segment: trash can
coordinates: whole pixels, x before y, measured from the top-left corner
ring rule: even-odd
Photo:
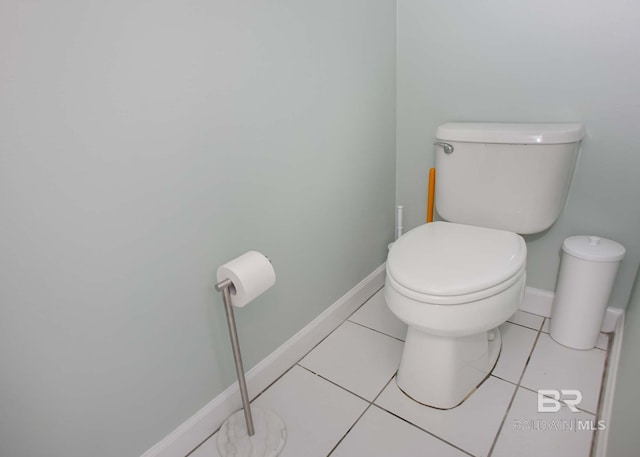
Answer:
[[[613,285],[619,265],[625,254],[625,248],[617,242],[596,236],[575,236],[564,239],[563,252],[557,286],[551,312],[550,335],[555,341],[570,348],[587,350],[594,348],[602,326]]]

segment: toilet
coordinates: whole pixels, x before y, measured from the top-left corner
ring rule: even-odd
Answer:
[[[435,162],[437,172],[435,202],[438,213],[443,220],[419,226],[407,232],[391,245],[386,265],[385,299],[391,312],[409,326],[395,383],[403,392],[417,402],[439,409],[450,409],[462,403],[490,374],[498,359],[502,344],[498,327],[518,309],[523,297],[526,279],[526,245],[520,234],[539,233],[549,228],[559,217],[566,199],[580,141],[584,134],[583,125],[576,123],[444,123],[436,129]]]

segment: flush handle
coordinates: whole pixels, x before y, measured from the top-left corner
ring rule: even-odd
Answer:
[[[450,154],[453,153],[454,149],[453,145],[443,142],[434,142],[434,145],[439,146],[441,146],[446,154]]]

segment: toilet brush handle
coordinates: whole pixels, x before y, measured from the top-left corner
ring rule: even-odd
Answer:
[[[240,349],[231,298],[230,287],[234,286],[230,279],[226,279],[215,285],[217,291],[221,291],[223,295],[223,299],[225,307],[230,338],[232,346],[235,365],[246,422],[248,435],[252,436],[255,434],[249,399],[242,361]]]
[[[434,208],[435,189],[436,177],[436,168],[430,168],[429,175],[428,188],[427,209],[426,222],[428,223],[433,222]]]

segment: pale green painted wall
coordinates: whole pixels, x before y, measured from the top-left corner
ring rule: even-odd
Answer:
[[[216,266],[251,247],[271,255],[279,275],[276,287],[237,314],[246,365],[251,367],[311,320],[383,261],[393,233],[394,168],[397,164],[397,202],[405,205],[407,229],[423,221],[427,170],[431,165],[433,132],[438,123],[450,120],[583,121],[587,132],[566,210],[552,230],[529,239],[529,284],[553,290],[562,238],[576,233],[595,233],[621,241],[628,249],[612,304],[625,306],[640,256],[637,170],[640,162],[634,130],[640,114],[640,62],[636,57],[638,4],[622,0],[594,3],[563,0],[522,3],[493,0],[476,4],[460,1],[399,1],[396,69],[396,3],[388,0],[243,2],[217,1],[24,2],[12,0],[0,3],[0,278],[0,454],[13,456],[138,456],[234,381],[223,312],[212,284]],[[397,147],[394,134],[397,85]]]
[[[247,370],[279,346],[382,263],[393,235],[395,162],[395,2],[390,0],[264,1],[34,1],[8,0],[0,3],[0,377],[0,455],[14,457],[139,456],[235,381],[222,302],[212,287],[217,266],[251,248],[270,255],[279,277],[276,286],[253,304],[236,312]]]
[[[640,421],[640,364],[640,309],[640,278],[636,278],[630,303],[626,310],[622,349],[620,359],[611,420],[609,426],[609,436],[607,457],[630,457],[638,455],[640,447],[640,436],[638,432],[638,425]]]
[[[640,205],[638,201],[640,194],[640,152],[637,133],[640,116],[640,60],[638,56],[640,3],[621,0],[586,2],[575,0],[541,0],[533,2],[494,0],[475,2],[460,0],[441,1],[399,0],[398,7],[397,203],[405,206],[405,227],[409,229],[424,222],[428,170],[433,164],[433,139],[436,126],[444,121],[579,121],[585,123],[587,134],[583,143],[566,207],[558,222],[548,232],[528,237],[528,285],[554,291],[562,240],[570,235],[595,234],[619,241],[627,248],[627,256],[622,265],[611,304],[620,307],[626,306],[640,256]]]

